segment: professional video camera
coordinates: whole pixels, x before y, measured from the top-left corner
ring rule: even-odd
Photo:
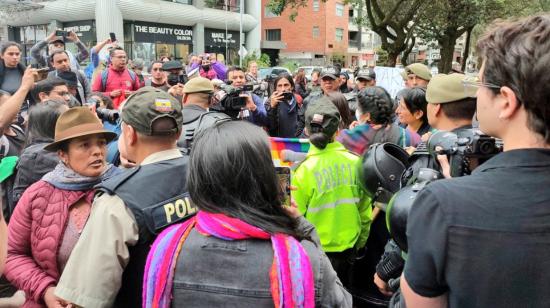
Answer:
[[[222,84],[219,91],[215,94],[219,103],[212,108],[227,114],[233,118],[237,118],[239,114],[245,107],[247,102],[247,98],[240,95],[251,92],[253,87],[252,85],[245,85],[242,87],[235,87],[229,84]]]
[[[450,173],[453,178],[470,174],[473,169],[495,155],[502,151],[502,144],[496,139],[486,135],[475,129],[462,129],[454,133],[441,131],[434,134],[429,138],[427,146],[429,153],[435,157],[437,154],[444,154],[448,155],[451,169]]]
[[[100,101],[94,98],[90,98],[88,99],[87,100],[86,105],[95,107],[95,110],[98,117],[100,119],[103,121],[107,121],[113,124],[116,124],[120,116],[120,115],[119,111],[105,108],[106,107],[100,107]]]

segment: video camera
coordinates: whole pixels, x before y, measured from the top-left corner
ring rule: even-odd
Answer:
[[[246,105],[247,98],[239,95],[250,92],[254,89],[252,85],[245,85],[242,87],[235,87],[229,84],[222,84],[220,90],[224,92],[219,96],[221,97],[220,102],[221,111],[226,112],[240,112]]]
[[[100,101],[94,98],[88,98],[86,104],[88,106],[95,106],[95,110],[98,117],[100,119],[103,121],[107,121],[115,125],[120,117],[120,115],[119,111],[115,110],[108,109],[104,107],[100,107]]]
[[[447,132],[441,131],[434,134],[430,137],[427,144],[428,152],[436,159],[436,155],[444,154],[448,156],[451,169],[451,177],[458,177],[470,174],[473,169],[495,155],[502,151],[502,144],[494,138],[483,134],[479,131],[475,129],[463,129],[456,132]]]

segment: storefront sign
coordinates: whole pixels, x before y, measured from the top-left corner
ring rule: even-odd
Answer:
[[[71,31],[75,33],[81,41],[86,42],[91,42],[96,40],[95,23],[93,20],[83,21],[67,22],[63,23],[63,31]]]
[[[193,32],[192,27],[154,23],[136,22],[133,24],[134,30],[134,42],[150,42],[173,43],[183,43],[192,44],[193,38]]]
[[[228,44],[228,47],[237,48],[239,47],[239,31],[227,31],[227,36],[225,30],[215,29],[211,29],[205,28],[205,46],[211,46],[224,47]]]

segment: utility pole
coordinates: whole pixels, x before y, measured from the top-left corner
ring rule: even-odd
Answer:
[[[240,22],[239,41],[239,66],[242,67],[244,54],[243,46],[244,42],[243,25],[244,4],[244,0],[240,0],[239,2],[240,10]]]

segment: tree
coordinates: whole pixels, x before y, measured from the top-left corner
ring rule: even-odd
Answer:
[[[396,64],[398,55],[404,53],[402,60],[406,66],[407,56],[412,50],[416,42],[414,32],[419,16],[418,12],[425,4],[427,0],[365,0],[365,6],[367,13],[368,23],[373,31],[379,35],[382,43],[382,47],[388,54],[387,65],[392,67]]]

